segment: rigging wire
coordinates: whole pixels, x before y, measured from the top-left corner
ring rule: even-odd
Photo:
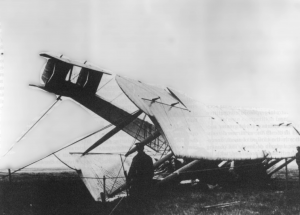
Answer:
[[[167,145],[164,150],[160,158],[161,159],[164,155],[166,151],[169,146],[170,145]]]
[[[54,153],[52,154],[62,163],[69,168],[73,170],[78,171],[77,169],[71,167],[63,161]]]
[[[141,130],[144,124],[146,116],[146,115],[145,113],[141,124],[138,131],[137,132],[129,149],[128,152],[131,150],[136,141],[137,137],[138,137]]]
[[[117,95],[114,99],[113,99],[108,103],[111,103],[115,100],[122,95],[123,95],[123,92],[121,92],[121,93]]]
[[[144,123],[146,116],[146,115],[145,113],[141,124],[140,125],[140,126],[136,134],[130,147],[128,151],[129,152],[135,143],[136,139],[137,138],[142,127]],[[115,185],[117,180],[115,180],[113,184],[111,190],[110,188],[110,192],[111,192]],[[119,176],[120,173],[122,169],[122,166],[119,171],[117,176]],[[125,157],[124,162],[125,162],[127,157]]]
[[[10,174],[14,174],[14,173],[19,171],[33,164],[46,158],[50,156],[54,153],[56,153],[62,150],[79,142],[91,136],[108,128],[112,126],[113,124],[111,123],[104,127],[84,137],[60,149],[48,155],[47,156],[40,159],[25,166],[16,170],[17,171],[15,171]],[[137,112],[136,110],[134,113],[133,111],[133,114]],[[121,123],[124,121],[122,120],[120,123]],[[124,120],[126,120],[125,118]],[[118,126],[117,124],[116,126]],[[5,175],[4,177],[6,177]]]
[[[40,118],[27,130],[28,131],[24,133],[17,141],[18,142],[34,127],[48,112],[52,109],[57,102],[61,100],[61,96],[58,96],[56,100]]]
[[[108,128],[112,126],[114,124],[110,124],[106,126],[86,136],[62,148],[50,154],[45,157],[42,158],[27,165],[23,167],[18,169],[11,173],[12,174],[13,174],[33,164],[46,158],[50,156],[54,153],[56,153],[62,150],[79,142],[82,140],[83,140],[95,134]],[[7,177],[6,175],[5,177]]]
[[[97,89],[96,93],[106,85],[111,81],[115,78],[113,78],[111,79],[98,89]]]
[[[33,125],[15,142],[18,143],[33,127],[52,109],[59,100],[61,100],[61,96],[58,96],[56,100],[47,110]],[[11,147],[2,157],[6,156],[12,149],[15,145],[15,143],[11,146]]]
[[[121,202],[124,198],[123,196],[118,203],[112,210],[109,214],[110,215],[111,215]]]

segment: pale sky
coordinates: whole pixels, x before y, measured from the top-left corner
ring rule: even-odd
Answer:
[[[287,111],[291,119],[297,122],[300,121],[299,82],[300,76],[300,1],[292,0],[270,0],[266,1],[256,0],[207,0],[201,1],[151,0],[135,0],[127,1],[121,0],[99,1],[57,0],[46,1],[32,0],[18,0],[10,1],[0,0],[0,21],[2,29],[2,38],[4,49],[5,77],[5,102],[1,118],[1,146],[0,151],[4,151],[20,137],[31,124],[55,101],[55,97],[47,93],[29,88],[28,84],[39,84],[42,66],[46,61],[37,54],[43,51],[50,51],[63,54],[71,59],[90,62],[103,67],[115,73],[145,82],[173,88],[207,104],[243,107],[268,108]],[[61,146],[102,126],[104,122],[71,101],[64,101],[51,112],[27,137],[18,144],[24,144],[24,154],[37,153],[25,146],[32,144],[41,144],[51,148]]]

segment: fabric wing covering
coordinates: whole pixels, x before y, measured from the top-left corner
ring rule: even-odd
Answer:
[[[148,114],[160,131],[163,136],[167,141],[173,152],[177,157],[197,159],[222,160],[236,160],[268,158],[281,158],[294,156],[296,152],[296,146],[300,145],[300,141],[299,136],[291,123],[282,123],[279,116],[274,116],[267,112],[256,111],[216,107],[211,107],[191,99],[184,95],[170,89],[168,91],[158,87],[152,86],[133,80],[119,76],[117,76],[116,80],[122,90],[134,104]]]
[[[120,155],[116,154],[106,154],[94,153],[88,154],[84,156],[80,153],[69,153],[75,157],[79,171],[76,171],[81,178],[91,194],[95,201],[101,201],[101,197],[100,193],[104,192],[103,177],[105,176],[106,199],[108,199],[106,194],[109,194],[116,190],[118,187],[126,183],[125,177]],[[122,155],[122,159],[125,170],[128,172],[130,165],[132,161],[132,157],[128,157],[125,159]]]

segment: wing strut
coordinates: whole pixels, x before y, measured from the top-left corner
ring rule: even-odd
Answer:
[[[127,125],[129,124],[141,114],[142,112],[143,111],[139,110],[137,112],[132,115],[131,115],[123,121],[120,124],[116,125],[116,127],[110,131],[97,141],[85,151],[82,155],[83,156],[85,155],[92,150],[107,140],[121,130]]]
[[[195,165],[203,161],[200,160],[195,160],[193,161],[188,164],[187,164],[179,169],[175,171],[166,177],[161,181],[157,184],[160,185],[175,178],[181,173],[189,169]]]
[[[152,141],[158,137],[160,136],[160,132],[158,131],[157,131],[153,133],[148,136],[147,138],[140,142],[140,144],[145,145]],[[135,152],[136,150],[137,152],[137,148],[136,146],[133,148],[125,154],[126,157],[131,154]]]

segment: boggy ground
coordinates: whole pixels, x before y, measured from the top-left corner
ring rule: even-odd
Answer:
[[[289,170],[288,190],[285,191],[285,179],[284,171],[277,174],[275,179],[271,180],[270,184],[264,186],[242,185],[237,186],[220,187],[204,192],[200,185],[195,185],[187,184],[169,187],[155,191],[150,198],[143,200],[138,200],[131,202],[124,197],[120,203],[121,198],[115,200],[104,205],[94,201],[81,180],[77,177],[76,173],[69,172],[59,173],[24,173],[13,175],[13,182],[10,184],[7,179],[0,181],[0,214],[15,214],[19,215],[36,214],[110,214],[114,207],[120,202],[112,214],[147,214],[151,215],[166,214],[300,214],[300,190],[297,179],[298,170]],[[235,201],[240,201],[240,204],[223,208],[203,209],[204,206]]]

